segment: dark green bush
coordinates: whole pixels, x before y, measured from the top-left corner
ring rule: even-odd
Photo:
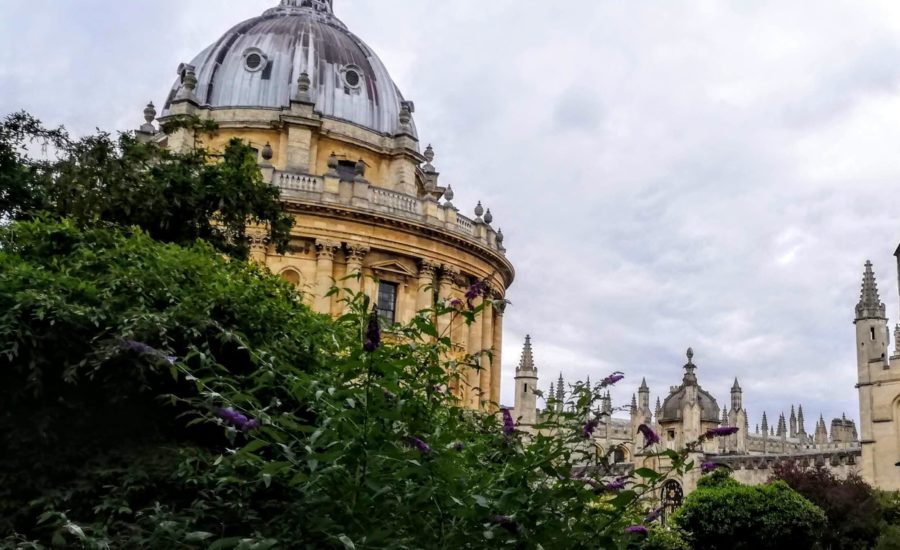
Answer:
[[[694,547],[706,550],[756,550],[792,548],[798,550],[805,550],[814,548],[826,523],[825,515],[821,510],[781,481],[757,486],[746,486],[734,483],[725,483],[699,488],[685,499],[684,505],[675,513],[673,519],[675,524],[690,533]]]
[[[442,303],[393,333],[390,344],[365,352],[370,306],[364,296],[343,294],[351,311],[336,322],[308,311],[289,286],[254,266],[224,259],[215,249],[200,244],[188,249],[155,241],[142,232],[35,221],[0,228],[0,440],[5,451],[0,458],[0,533],[13,533],[0,543],[19,547],[118,548],[340,548],[635,547],[644,538],[625,533],[625,527],[641,522],[647,512],[642,496],[655,493],[665,476],[644,468],[628,479],[628,489],[609,489],[611,460],[584,443],[585,420],[609,383],[576,388],[571,411],[550,417],[542,434],[525,444],[517,431],[493,415],[461,410],[446,390],[457,371],[479,364],[478,357],[463,357],[453,366],[449,338],[438,334],[431,316],[452,314],[470,323],[479,309],[460,311]],[[676,475],[685,469],[685,453],[666,452]],[[238,411],[250,419],[235,421]]]

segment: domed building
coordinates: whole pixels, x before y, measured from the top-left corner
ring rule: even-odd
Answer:
[[[269,247],[262,232],[252,238],[252,257],[306,292],[308,303],[318,312],[340,315],[343,307],[339,297],[325,295],[335,282],[371,297],[387,323],[405,323],[438,300],[460,299],[474,282],[485,281],[487,306],[472,325],[439,319],[439,330],[449,334],[459,353],[493,351],[493,362],[483,355],[481,371],[468,373],[455,389],[469,408],[488,408],[500,400],[503,301],[515,272],[505,253],[502,231],[494,228],[492,214],[479,203],[470,219],[454,208],[452,187],[440,185],[431,145],[422,149],[413,117],[414,103],[405,99],[376,54],[335,16],[331,0],[281,0],[280,5],[233,27],[188,63],[183,63],[160,114],[160,123],[189,114],[218,124],[218,133],[204,140],[204,146],[219,151],[233,138],[240,138],[256,150],[263,176],[281,191],[282,197],[296,220],[289,253],[278,255]],[[153,123],[157,112],[151,103],[139,134],[177,151],[193,146],[194,136],[186,130],[160,134]],[[361,271],[363,278],[344,278]]]

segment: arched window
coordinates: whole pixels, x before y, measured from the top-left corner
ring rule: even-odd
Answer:
[[[281,278],[289,283],[295,287],[299,287],[301,283],[301,278],[300,274],[296,271],[292,269],[287,269],[280,274]]]

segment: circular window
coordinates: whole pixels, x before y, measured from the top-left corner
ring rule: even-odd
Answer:
[[[262,52],[254,48],[247,50],[244,54],[244,65],[247,70],[253,72],[263,69],[267,63],[267,59]]]
[[[361,73],[357,68],[353,67],[349,67],[344,70],[343,74],[343,78],[345,83],[348,87],[355,88],[359,87],[361,83],[362,79]]]

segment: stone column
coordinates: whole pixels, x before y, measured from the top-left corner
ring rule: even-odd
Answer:
[[[468,354],[473,356],[473,364],[481,364],[481,355],[483,339],[483,322],[482,313],[475,316],[474,320],[468,327],[469,331],[468,342]],[[482,392],[481,381],[481,372],[477,369],[470,367],[467,372],[468,386],[467,390],[468,394],[468,398],[467,402],[468,406],[474,409],[481,409],[480,397]],[[474,306],[477,307],[483,303],[483,297],[477,297],[473,302]]]
[[[433,304],[433,296],[436,265],[426,260],[419,261],[419,270],[416,309],[420,311],[432,308]]]
[[[439,280],[439,300],[445,304],[449,304],[453,297],[453,284],[454,278],[458,272],[451,266],[443,265]],[[450,337],[452,342],[451,321],[451,314],[445,314],[440,316],[436,320],[436,326],[439,338]],[[458,381],[454,378],[450,378],[450,392],[459,397],[459,386]],[[449,360],[450,356],[444,356],[440,359],[444,362]]]
[[[351,294],[347,294],[342,292],[341,297],[351,299],[362,290],[362,272],[364,259],[370,251],[370,247],[359,243],[347,243],[347,260],[346,279],[342,281],[343,285]]]
[[[316,295],[314,309],[317,313],[331,314],[331,296],[326,296],[333,284],[333,271],[334,257],[337,250],[340,246],[340,243],[324,239],[316,239],[317,256],[316,279]]]
[[[490,404],[492,392],[492,369],[495,358],[493,357],[494,345],[494,335],[493,322],[494,318],[492,301],[490,298],[490,293],[486,293],[484,301],[485,306],[481,313],[482,323],[482,349],[491,353],[482,354],[481,359],[480,385],[481,389],[480,395],[482,401],[488,402],[485,406],[485,410],[492,410],[494,406]]]
[[[250,229],[247,234],[247,239],[249,243],[250,251],[250,259],[254,262],[265,267],[267,258],[267,250],[269,239],[268,235],[263,228],[258,229]]]
[[[490,398],[499,408],[501,396],[502,357],[503,318],[505,311],[506,303],[503,298],[498,298],[493,305],[494,320],[493,323],[493,339],[494,359],[491,366],[491,391]]]

